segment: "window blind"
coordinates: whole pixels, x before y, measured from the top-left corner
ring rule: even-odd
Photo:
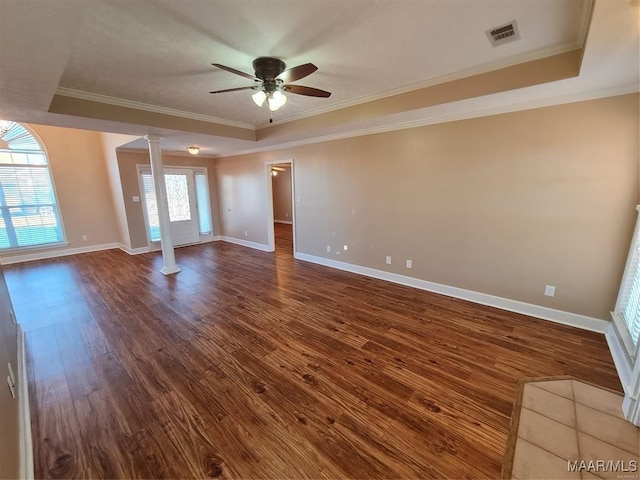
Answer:
[[[160,241],[160,234],[158,210],[155,193],[155,188],[152,175],[151,173],[141,172],[143,191],[147,212],[149,232],[151,241]]]
[[[210,234],[212,231],[209,196],[206,173],[195,173],[196,194],[198,209],[198,215],[200,235]]]

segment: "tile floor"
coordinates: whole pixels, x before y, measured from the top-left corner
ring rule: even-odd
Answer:
[[[537,381],[526,383],[523,390],[510,478],[522,480],[527,479],[598,479],[640,479],[640,429],[625,420],[621,412],[622,396],[572,379]]]

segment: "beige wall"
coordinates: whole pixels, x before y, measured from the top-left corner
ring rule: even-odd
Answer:
[[[109,177],[109,183],[116,222],[118,242],[122,245],[130,248],[131,244],[127,222],[126,212],[121,182],[116,149],[121,146],[134,140],[139,137],[127,135],[107,133],[102,133],[103,149],[105,164]]]
[[[274,211],[274,220],[282,222],[292,222],[292,197],[291,174],[291,168],[283,166],[284,171],[279,171],[277,176],[272,176],[273,209]]]
[[[104,153],[101,134],[98,132],[37,125],[32,125],[33,129],[43,141],[48,153],[62,213],[67,237],[70,247],[79,247],[117,242],[117,230],[107,170],[104,159]],[[82,235],[88,235],[88,241],[82,241]]]
[[[10,315],[12,308],[3,273],[0,266],[0,377],[2,384],[0,395],[0,478],[19,478],[19,413],[18,400],[11,397],[6,381],[8,370],[7,365],[10,361],[17,382],[18,369],[17,346],[17,328]]]
[[[80,248],[112,243],[118,241],[117,224],[114,212],[108,174],[105,163],[101,134],[96,132],[38,125],[26,125],[35,133],[46,149],[56,189],[58,201],[64,224],[68,248]],[[14,255],[16,252],[0,254],[0,257]],[[82,241],[82,235],[87,235],[88,241]]]
[[[222,235],[267,245],[268,212],[267,205],[272,199],[268,197],[268,181],[271,181],[268,171],[264,164],[264,160],[283,159],[280,152],[267,152],[269,153],[216,159],[216,173],[218,180],[218,194],[221,228]]]
[[[142,203],[143,199],[140,189],[137,171],[137,165],[150,165],[148,152],[119,151],[117,153],[122,192],[124,199],[124,204],[128,229],[132,248],[139,248],[148,246],[148,242],[145,224],[143,207]],[[215,170],[213,160],[209,158],[192,156],[188,157],[168,154],[163,156],[163,162],[164,166],[201,167],[207,167],[211,205],[213,234],[219,236],[221,229],[218,213],[219,209],[218,202]],[[133,196],[140,197],[141,202],[133,202]]]
[[[493,116],[216,160],[224,235],[242,238],[245,229],[251,241],[267,244],[265,162],[295,158],[296,218],[296,235],[298,251],[453,286],[604,319],[614,304],[635,218],[634,207],[639,198],[638,171],[639,144],[638,95],[622,96]],[[546,283],[557,286],[555,298],[543,296]],[[406,258],[413,260],[413,270],[404,268]],[[393,265],[385,265],[385,255],[392,255]],[[340,255],[326,253],[327,244]]]

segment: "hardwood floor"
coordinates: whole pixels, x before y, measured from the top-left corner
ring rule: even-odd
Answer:
[[[158,253],[133,256],[114,250],[8,266],[5,273],[18,318],[26,330],[36,478],[498,478],[505,449],[517,381],[524,377],[571,375],[621,392],[604,336],[294,260],[288,252],[266,253],[220,242],[175,250],[182,273],[165,278],[159,271],[162,265]]]
[[[293,228],[291,224],[274,223],[274,231],[276,251],[279,253],[287,254],[293,257]]]

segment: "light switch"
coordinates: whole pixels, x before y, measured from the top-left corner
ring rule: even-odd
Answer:
[[[136,203],[140,202],[140,197],[138,196],[133,196],[132,199],[133,202]]]

